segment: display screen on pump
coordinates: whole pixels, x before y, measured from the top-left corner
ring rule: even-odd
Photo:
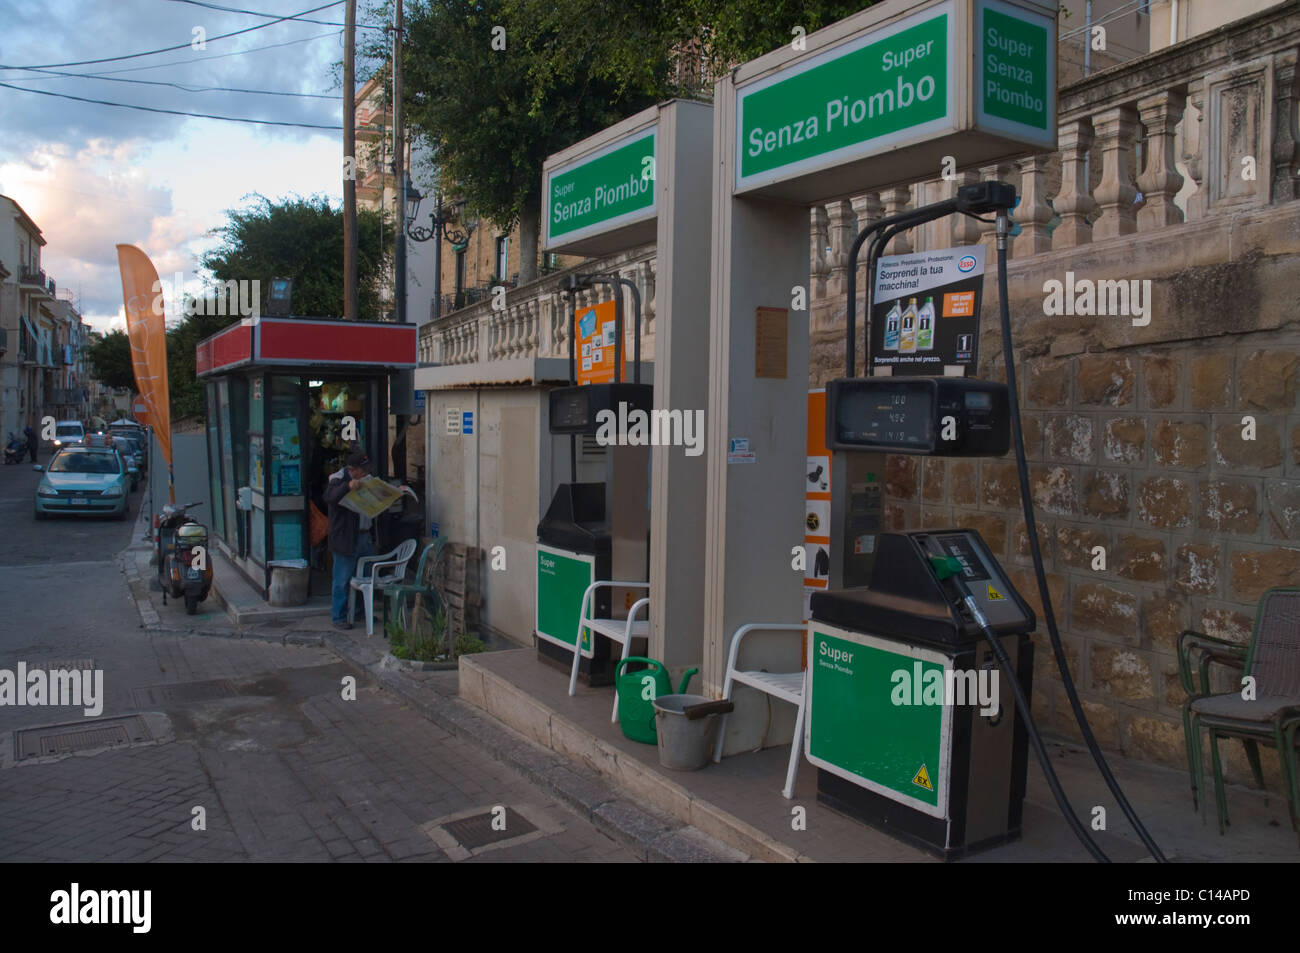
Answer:
[[[874,378],[840,378],[827,383],[828,447],[837,450],[882,450],[951,456],[997,456],[1006,452],[1010,444],[1009,398],[1005,384],[969,378],[944,377]]]

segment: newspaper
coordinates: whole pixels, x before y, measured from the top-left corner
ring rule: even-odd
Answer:
[[[362,478],[360,487],[348,493],[340,502],[341,506],[373,519],[400,500],[406,489],[393,486],[376,476],[371,475]]]

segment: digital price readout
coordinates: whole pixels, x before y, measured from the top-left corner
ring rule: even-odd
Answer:
[[[601,421],[598,416],[606,409],[614,415],[614,420],[627,419],[627,414],[638,409],[650,414],[653,404],[653,385],[623,381],[617,382],[559,387],[550,392],[550,433],[555,434],[597,435]]]
[[[1010,446],[1009,400],[1005,384],[955,377],[875,378],[834,379],[827,386],[827,446],[834,450],[873,450],[945,456],[1001,456]]]

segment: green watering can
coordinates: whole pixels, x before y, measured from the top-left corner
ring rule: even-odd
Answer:
[[[661,662],[643,657],[630,656],[620,660],[617,666],[615,679],[619,719],[624,735],[630,739],[647,744],[658,744],[653,701],[660,696],[673,694],[667,669]],[[690,668],[684,674],[677,694],[685,693],[692,677],[698,673],[698,668]],[[629,663],[641,663],[649,668],[633,672],[624,671]]]

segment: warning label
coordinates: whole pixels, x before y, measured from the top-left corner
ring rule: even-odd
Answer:
[[[992,601],[1003,600],[1005,597],[991,584],[987,586],[987,598]]]
[[[919,770],[913,778],[912,783],[930,791],[934,790],[928,771],[926,764],[923,763]]]

